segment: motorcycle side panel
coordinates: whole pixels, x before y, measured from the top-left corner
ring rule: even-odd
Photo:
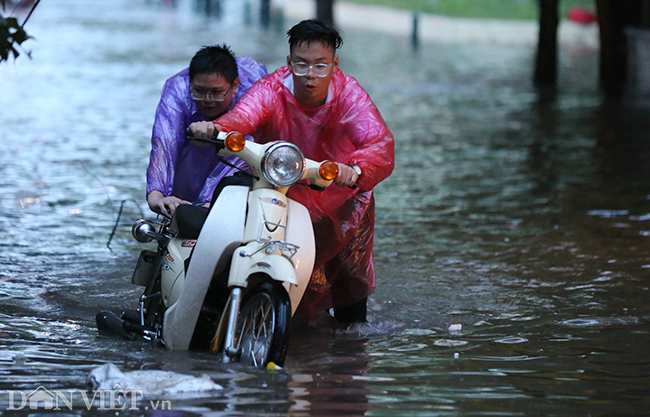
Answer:
[[[135,285],[146,286],[150,279],[152,271],[154,260],[156,255],[156,251],[147,250],[143,250],[140,255],[135,268],[134,272],[132,276],[131,283]]]
[[[215,272],[224,268],[228,263],[234,249],[241,245],[244,232],[244,226],[249,188],[242,186],[229,186],[224,188],[211,210],[196,242],[181,294],[177,302],[166,310],[163,325],[163,340],[167,348],[174,350],[188,350],[199,315],[209,286]]]
[[[184,243],[193,241],[178,239],[174,239],[169,243],[167,248],[168,252],[165,257],[162,267],[161,276],[161,288],[164,305],[168,307],[176,302],[180,295],[185,278],[185,260],[190,256],[193,245],[187,245]]]

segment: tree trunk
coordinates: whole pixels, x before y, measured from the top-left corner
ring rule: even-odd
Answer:
[[[539,87],[555,87],[557,76],[557,39],[558,17],[558,0],[538,0],[540,12],[539,21],[539,32],[538,45],[534,78],[534,84]]]
[[[270,0],[261,0],[260,5],[260,22],[261,26],[265,28],[269,27],[270,23],[270,17],[271,9]]]
[[[316,0],[316,18],[326,24],[327,26],[332,27],[334,26],[334,13],[333,15],[334,0]]]
[[[614,98],[618,97],[622,94],[627,75],[627,54],[622,15],[619,8],[620,6],[619,1],[609,0],[596,0],[598,18],[600,33],[600,85],[607,97]]]

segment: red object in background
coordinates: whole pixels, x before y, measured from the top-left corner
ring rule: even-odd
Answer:
[[[597,20],[597,15],[593,12],[589,10],[578,7],[574,7],[569,9],[568,14],[568,19],[576,23],[585,25],[593,23]]]

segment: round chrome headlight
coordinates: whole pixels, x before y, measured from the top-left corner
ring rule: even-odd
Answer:
[[[292,185],[302,178],[305,167],[305,160],[303,155],[299,148],[291,143],[284,142],[280,142],[270,146],[265,152],[261,162],[261,169],[265,179],[275,186],[280,187],[287,187]]]

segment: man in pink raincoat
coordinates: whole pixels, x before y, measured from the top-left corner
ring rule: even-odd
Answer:
[[[192,122],[213,120],[230,110],[258,79],[267,74],[266,67],[249,57],[236,58],[226,45],[205,47],[198,51],[192,59],[189,67],[168,79],[165,83],[157,109],[153,128],[150,161],[147,171],[147,201],[154,212],[172,215],[179,204],[209,203],[214,190],[220,179],[233,174],[235,169],[221,163],[213,147],[202,147],[185,140],[185,130]],[[235,156],[225,159],[239,167],[246,167],[245,163]]]
[[[343,42],[337,31],[314,20],[305,20],[288,31],[290,50],[286,65],[258,81],[232,111],[212,123],[195,123],[190,127],[196,136],[210,137],[215,130],[236,131],[245,134],[255,133],[256,141],[260,143],[276,140],[292,142],[301,148],[306,157],[319,161],[328,160],[338,162],[339,176],[334,183],[339,187],[329,187],[322,192],[312,190],[308,187],[293,187],[288,194],[309,209],[314,225],[317,246],[315,268],[306,292],[298,309],[301,314],[314,318],[323,311],[333,307],[335,318],[344,323],[365,322],[367,297],[374,292],[375,282],[372,253],[374,224],[374,205],[373,188],[392,173],[394,162],[394,139],[379,112],[367,93],[354,79],[339,70],[336,51]]]

